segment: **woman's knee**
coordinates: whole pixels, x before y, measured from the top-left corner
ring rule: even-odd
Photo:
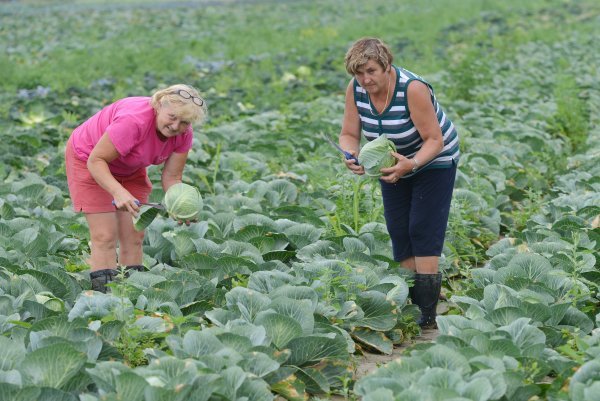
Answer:
[[[97,230],[90,230],[90,235],[93,246],[101,249],[116,248],[117,236],[115,231],[109,230],[101,230],[95,229]]]
[[[141,247],[143,243],[144,237],[144,231],[138,232],[139,231],[135,231],[133,232],[123,236],[123,238],[119,238],[119,241],[122,247],[124,245],[132,247]]]

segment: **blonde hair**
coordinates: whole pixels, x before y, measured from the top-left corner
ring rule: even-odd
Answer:
[[[374,60],[385,70],[392,64],[393,56],[387,44],[377,38],[366,37],[358,40],[350,47],[345,56],[345,66],[348,73],[352,75],[356,75],[359,68],[365,65],[370,60]]]
[[[150,102],[151,105],[157,112],[160,106],[170,105],[170,106],[174,107],[174,111],[178,116],[191,122],[202,123],[205,119],[207,115],[207,109],[205,100],[201,97],[199,93],[194,87],[184,84],[176,84],[164,89],[156,91],[152,96]],[[193,98],[185,98],[177,92],[181,90],[188,92],[192,97],[197,98],[196,102],[202,103],[201,106],[195,103]]]

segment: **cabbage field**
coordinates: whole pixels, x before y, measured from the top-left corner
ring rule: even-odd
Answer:
[[[555,400],[596,401],[600,392],[600,3],[596,0],[338,0],[106,1],[88,0],[0,2],[0,401],[127,401],[408,400]],[[439,333],[433,341],[424,341],[417,325],[418,309],[407,300],[410,278],[392,260],[377,178],[352,176],[322,134],[334,139],[339,134],[348,79],[342,59],[353,40],[377,35],[391,45],[398,64],[427,78],[461,135],[461,157],[441,267],[444,273],[444,314],[438,317]],[[123,96],[147,96],[157,89],[181,82],[196,86],[208,101],[209,119],[196,133],[183,181],[198,188],[204,202],[199,222],[187,227],[159,214],[146,229],[143,261],[148,270],[120,278],[108,295],[90,291],[88,231],[85,218],[70,209],[63,159],[65,144],[73,128],[105,105]],[[395,355],[368,375],[357,374],[363,355]],[[151,201],[163,201],[159,167],[148,170],[155,187]]]

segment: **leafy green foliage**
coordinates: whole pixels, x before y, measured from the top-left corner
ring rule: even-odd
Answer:
[[[233,10],[225,4],[208,7],[176,3],[39,5],[7,4],[0,18],[6,52],[0,55],[4,91],[0,97],[0,334],[0,399],[151,399],[155,400],[274,399],[273,392],[289,399],[306,399],[308,393],[340,393],[372,399],[530,399],[590,399],[597,393],[598,315],[598,145],[600,107],[595,3],[584,1],[573,4],[557,0],[495,3],[468,0],[440,13],[436,2],[426,8],[377,0],[368,11],[353,0],[314,7],[312,3],[247,3]],[[341,94],[348,81],[341,60],[349,42],[365,35],[381,34],[392,47],[401,65],[430,77],[447,112],[460,132],[462,155],[442,264],[452,280],[453,315],[439,317],[441,335],[432,345],[422,345],[353,386],[351,353],[367,350],[390,354],[394,346],[415,334],[415,305],[407,305],[408,287],[391,256],[377,181],[350,176],[330,149],[318,141],[315,132],[337,132],[343,109]],[[173,80],[197,85],[210,101],[211,121],[197,132],[183,179],[203,194],[200,222],[184,228],[165,218],[145,222],[144,263],[150,270],[121,277],[110,295],[90,294],[85,263],[89,253],[85,218],[69,210],[62,149],[73,126],[121,95],[145,95]],[[33,17],[41,23],[23,25],[14,15]],[[158,184],[161,168],[150,167],[149,177]],[[157,187],[151,200],[162,201],[163,192]],[[170,57],[164,58],[166,36]]]

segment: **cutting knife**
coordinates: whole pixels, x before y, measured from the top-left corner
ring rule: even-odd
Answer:
[[[158,203],[148,202],[141,202],[137,200],[136,199],[135,203],[139,205],[138,206],[142,205],[151,207],[156,208],[161,210],[165,210],[165,208],[162,204]],[[112,202],[113,206],[116,206],[116,204],[114,200]]]
[[[356,165],[360,165],[358,159],[350,153],[344,150],[337,144],[328,137],[324,135],[322,135],[334,148],[343,154],[347,161],[348,160],[354,160],[354,164]]]

